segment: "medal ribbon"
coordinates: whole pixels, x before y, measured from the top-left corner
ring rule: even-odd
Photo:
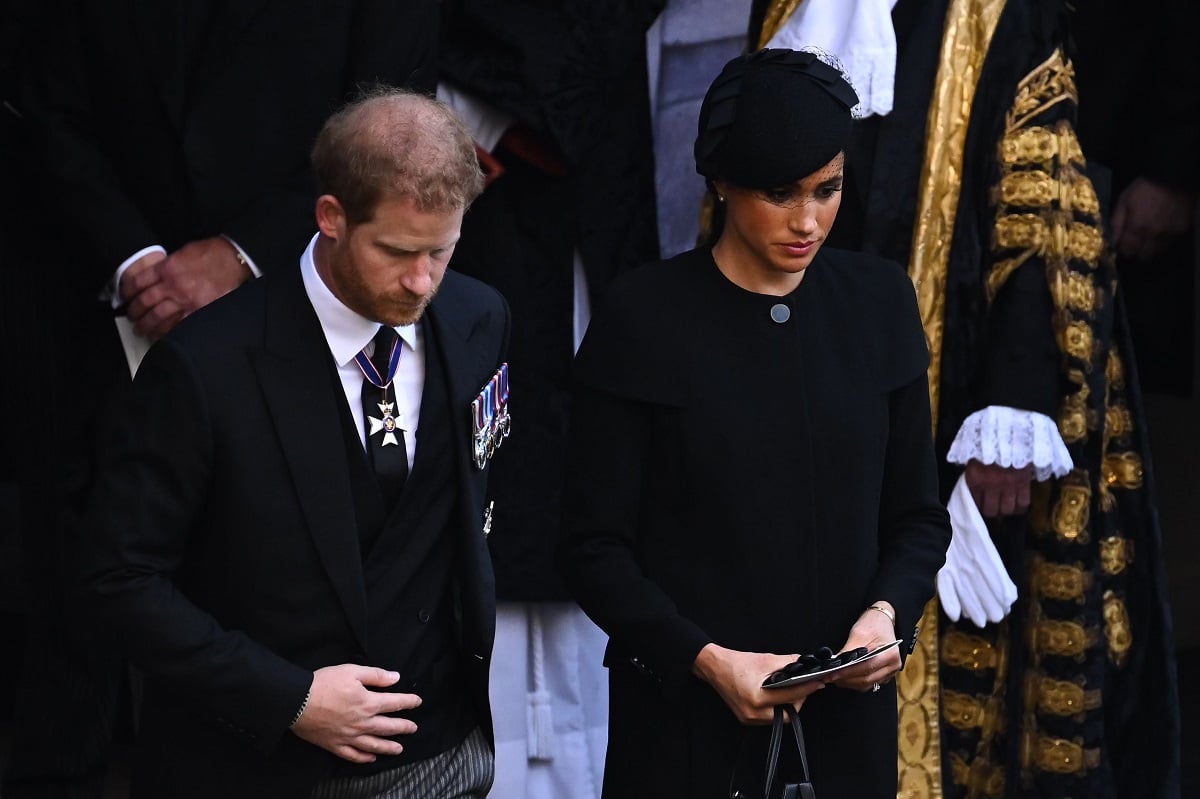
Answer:
[[[388,369],[386,379],[381,375],[376,367],[363,351],[358,352],[354,359],[364,376],[372,385],[385,390],[392,382],[395,376],[402,353],[402,341],[398,336],[394,341],[388,361]]]

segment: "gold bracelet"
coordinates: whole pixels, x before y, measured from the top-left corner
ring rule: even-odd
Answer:
[[[893,614],[883,607],[879,605],[871,605],[867,609],[878,611],[887,617],[895,629],[896,620]]]

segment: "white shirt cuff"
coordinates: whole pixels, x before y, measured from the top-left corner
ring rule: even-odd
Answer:
[[[437,99],[449,106],[454,110],[470,131],[475,142],[485,151],[492,152],[504,133],[515,121],[514,117],[497,109],[485,101],[469,93],[443,82],[437,85]]]
[[[104,287],[99,296],[100,301],[109,301],[113,309],[119,308],[122,303],[119,290],[120,282],[123,275],[130,266],[141,258],[151,253],[157,252],[166,255],[166,249],[160,245],[151,245],[136,252],[124,260],[118,267],[109,283]]]
[[[248,253],[235,241],[227,235],[222,234],[221,237],[232,245],[241,256],[242,259],[255,278],[261,277],[262,273]]]

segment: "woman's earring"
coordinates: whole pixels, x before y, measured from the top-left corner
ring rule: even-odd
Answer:
[[[724,196],[718,194],[717,197],[718,202],[722,202],[722,204],[725,200]]]

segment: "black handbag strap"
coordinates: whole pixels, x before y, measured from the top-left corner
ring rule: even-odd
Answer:
[[[774,781],[782,741],[785,716],[789,719],[800,757],[804,780],[799,786],[799,799],[815,799],[815,793],[811,784],[806,748],[801,724],[796,709],[790,704],[782,704],[774,707],[774,717],[768,750],[764,788],[765,799],[770,799],[770,794]]]

